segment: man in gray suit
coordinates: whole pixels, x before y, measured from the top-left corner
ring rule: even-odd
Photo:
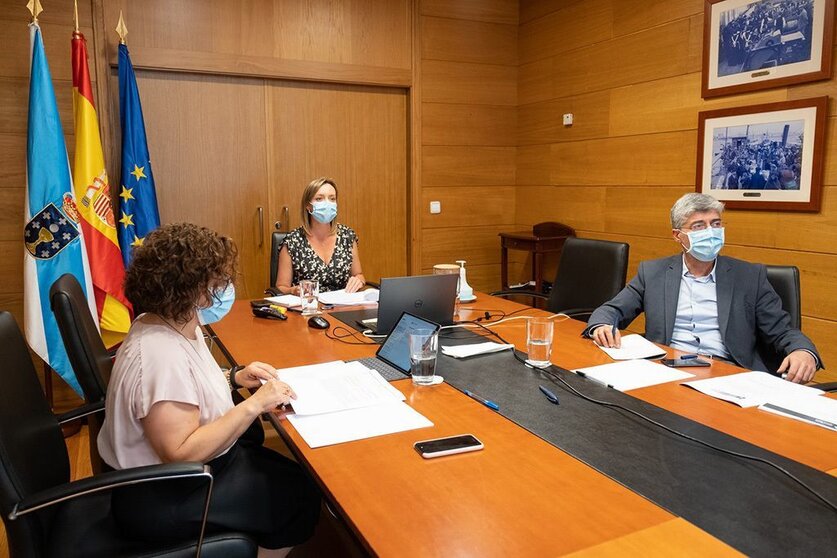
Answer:
[[[617,296],[597,309],[590,317],[585,334],[602,346],[620,347],[619,328],[625,328],[644,310],[646,319],[646,336],[649,340],[693,353],[711,354],[752,370],[766,370],[765,365],[756,350],[757,339],[763,339],[785,357],[777,371],[790,381],[801,383],[810,381],[822,362],[812,342],[798,330],[791,327],[789,315],[782,309],[781,300],[767,280],[765,266],[718,255],[724,243],[724,231],[721,219],[724,205],[710,195],[691,193],[680,198],[671,209],[672,237],[682,249],[682,254],[640,263],[638,273]]]

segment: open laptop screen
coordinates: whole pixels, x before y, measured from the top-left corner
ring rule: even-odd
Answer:
[[[410,374],[410,357],[409,336],[410,330],[421,329],[430,329],[436,331],[440,330],[440,325],[408,313],[404,312],[381,347],[377,351],[376,356],[391,365],[408,375]]]

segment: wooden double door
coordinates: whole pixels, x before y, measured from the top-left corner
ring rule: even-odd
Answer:
[[[365,276],[370,280],[407,274],[408,234],[407,210],[408,198],[408,97],[405,89],[341,85],[150,71],[137,71],[162,222],[190,221],[233,237],[239,249],[241,275],[237,285],[238,298],[257,298],[268,284],[271,233],[278,226],[286,232],[300,225],[300,194],[313,177],[326,176],[333,178],[339,187],[338,220],[356,229]]]

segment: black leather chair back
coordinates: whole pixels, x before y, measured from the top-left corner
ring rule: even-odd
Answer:
[[[553,312],[571,312],[576,319],[586,320],[590,313],[602,304],[612,298],[625,286],[627,272],[629,244],[600,240],[571,237],[564,243],[556,277],[548,302],[548,309]]]
[[[284,232],[274,231],[271,238],[270,267],[270,282],[269,287],[275,287],[278,274],[278,266],[279,252],[288,233]]]
[[[26,496],[68,482],[71,477],[68,455],[58,422],[47,404],[25,341],[11,313],[1,311],[0,316],[0,407],[0,510],[5,520],[16,503]],[[31,514],[12,521],[5,521],[11,556],[42,556],[41,541],[45,540],[41,514]]]
[[[801,329],[801,294],[799,269],[795,266],[785,266],[767,265],[766,268],[768,281],[777,293],[781,300],[783,309],[790,314],[791,326],[796,329]]]
[[[51,308],[57,322],[70,363],[82,389],[86,402],[91,403],[104,400],[113,363],[97,329],[95,321],[89,310],[86,297],[79,283],[72,274],[64,274],[50,287],[50,298]]]
[[[767,265],[766,268],[768,281],[777,293],[781,300],[783,309],[789,314],[791,326],[797,329],[801,329],[801,294],[799,270],[796,266],[783,266]],[[768,372],[776,372],[785,356],[777,352],[774,347],[759,339],[756,348]]]

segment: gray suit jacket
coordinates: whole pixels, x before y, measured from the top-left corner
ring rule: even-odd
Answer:
[[[762,339],[783,356],[797,349],[805,349],[815,354],[821,366],[822,361],[813,344],[801,331],[791,328],[789,315],[782,308],[781,300],[767,280],[765,266],[719,255],[715,270],[719,324],[723,341],[733,360],[741,366],[753,370],[767,370],[756,348],[757,339]],[[627,327],[641,312],[645,311],[646,323],[645,337],[652,341],[667,345],[671,343],[682,275],[682,255],[641,262],[637,274],[617,296],[597,309],[588,320],[588,335],[590,326],[600,324],[617,324],[620,329]]]

